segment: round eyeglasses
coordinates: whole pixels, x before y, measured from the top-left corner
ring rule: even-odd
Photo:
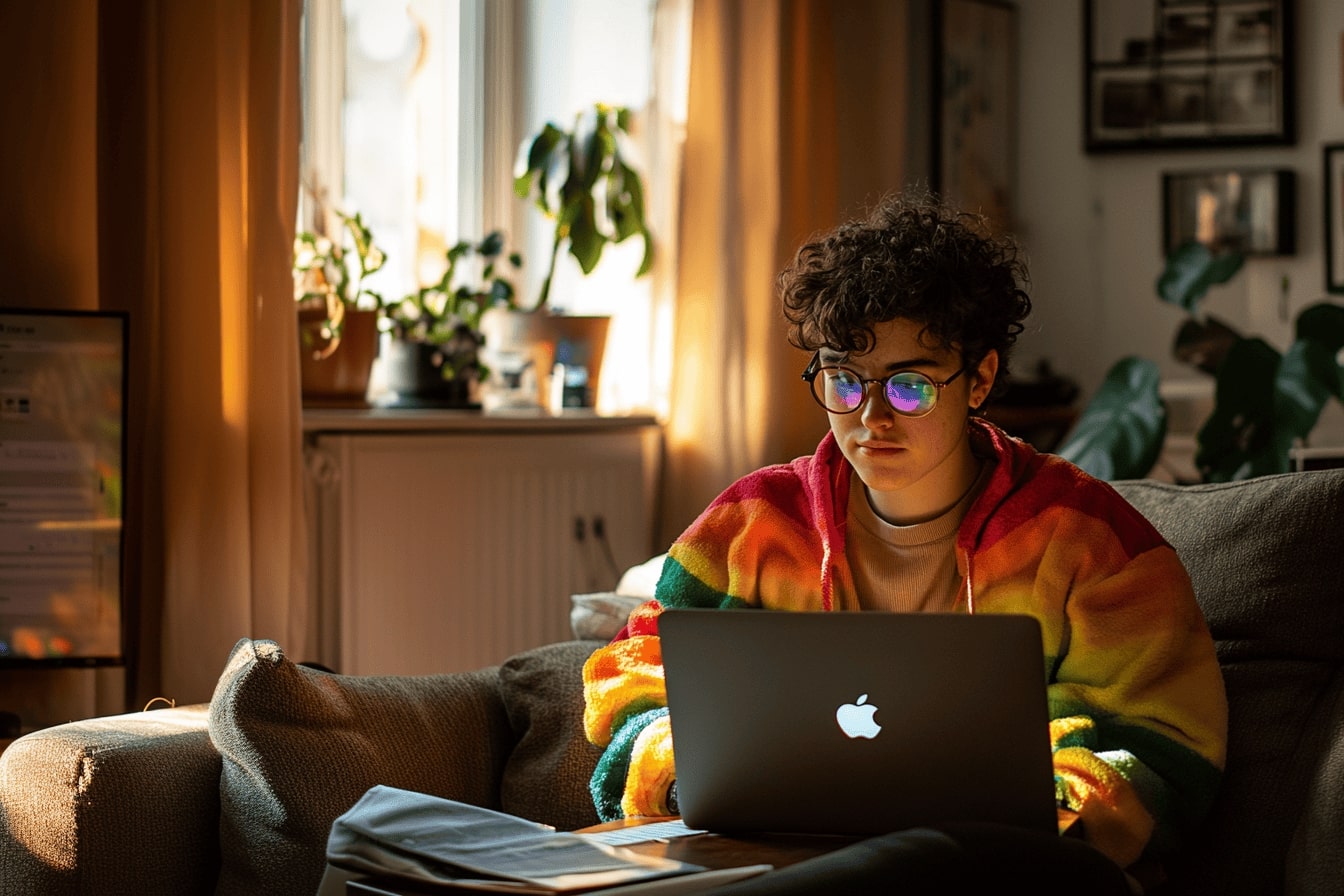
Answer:
[[[842,366],[822,365],[819,351],[813,357],[801,377],[810,384],[812,397],[829,413],[846,414],[857,411],[863,404],[870,383],[882,383],[882,393],[889,407],[900,416],[916,418],[929,414],[936,405],[942,390],[969,368],[963,366],[944,382],[936,382],[924,374],[914,371],[900,371],[883,378],[865,378],[855,371]]]

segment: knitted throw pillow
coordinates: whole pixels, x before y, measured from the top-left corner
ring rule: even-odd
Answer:
[[[310,896],[317,891],[325,866],[325,850],[331,823],[378,783],[497,809],[503,761],[513,741],[499,698],[496,669],[430,676],[341,676],[298,666],[272,641],[239,640],[217,685],[209,710],[208,733],[223,759],[220,787],[220,894],[251,893]]]
[[[555,643],[516,655],[500,668],[500,688],[517,744],[505,767],[501,790],[501,807],[503,811],[567,831],[599,823],[588,785],[601,751],[586,740],[582,726],[583,703],[582,669],[585,659],[604,642],[595,639]]]

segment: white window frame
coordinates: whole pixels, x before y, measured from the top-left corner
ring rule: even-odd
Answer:
[[[446,163],[455,169],[444,173],[444,182],[450,194],[445,204],[458,210],[453,220],[441,222],[449,245],[462,237],[476,238],[497,227],[514,234],[517,211],[512,194],[512,169],[518,141],[516,118],[518,79],[515,49],[519,10],[517,0],[439,0],[446,32],[456,31],[458,41],[457,70],[446,81],[457,83],[456,101],[459,126],[458,153]],[[345,25],[342,0],[305,0],[305,25],[303,173],[328,191],[327,200],[343,201],[345,163],[342,124],[345,87]],[[306,195],[301,201],[305,225],[312,226],[311,211]]]

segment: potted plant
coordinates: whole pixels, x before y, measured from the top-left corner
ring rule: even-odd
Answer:
[[[383,361],[388,386],[396,403],[459,408],[479,408],[478,385],[489,374],[478,353],[484,341],[481,319],[491,307],[514,307],[516,289],[500,265],[506,264],[516,271],[523,262],[518,252],[506,253],[503,231],[495,230],[476,243],[464,239],[447,250],[445,270],[438,282],[426,285],[385,310],[387,340]]]
[[[576,398],[573,402],[563,396],[595,393],[609,321],[605,316],[578,317],[550,314],[552,285],[558,260],[566,253],[576,260],[584,276],[595,270],[607,245],[636,237],[643,241],[643,256],[635,277],[647,275],[653,264],[653,237],[646,221],[643,179],[627,160],[626,142],[632,117],[629,109],[598,102],[578,113],[569,130],[551,122],[521,143],[515,169],[514,190],[520,198],[529,199],[552,225],[549,258],[533,313],[515,313],[506,320],[497,320],[491,334],[497,346],[522,347],[536,365],[544,394],[554,360],[581,374],[585,381],[582,393],[557,390],[563,397],[551,405],[591,402]]]
[[[381,294],[367,287],[366,279],[381,268],[386,260],[360,213],[334,212],[338,224],[334,238],[322,232],[302,231],[295,238],[293,268],[299,328],[301,386],[305,404],[363,404],[367,390],[370,370],[378,348],[378,319],[386,303]]]
[[[1200,313],[1199,303],[1212,285],[1227,281],[1240,269],[1244,257],[1237,251],[1215,252],[1195,241],[1178,248],[1169,257],[1157,285],[1160,298],[1186,310],[1190,316],[1178,331],[1173,349],[1174,356],[1216,376],[1215,405],[1197,435],[1196,465],[1205,481],[1229,481],[1290,470],[1289,452],[1296,444],[1304,444],[1330,397],[1344,402],[1344,306],[1327,301],[1304,307],[1294,322],[1293,341],[1283,354],[1259,336],[1242,336],[1226,324]]]
[[[1211,286],[1229,281],[1242,267],[1245,255],[1235,250],[1214,251],[1199,243],[1188,243],[1171,252],[1155,285],[1160,298],[1187,311],[1188,317],[1177,332],[1172,351],[1177,358],[1215,377],[1215,406],[1197,434],[1196,466],[1203,481],[1225,481],[1289,471],[1292,447],[1305,442],[1331,397],[1344,402],[1344,306],[1328,301],[1304,307],[1295,320],[1293,342],[1283,354],[1259,337],[1241,335],[1227,324],[1201,312],[1199,305]],[[1155,364],[1132,356],[1117,362],[1058,453],[1105,478],[1134,478],[1147,475],[1161,450],[1166,427]]]

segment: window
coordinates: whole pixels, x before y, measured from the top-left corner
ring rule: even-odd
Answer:
[[[596,101],[631,107],[636,117],[635,149],[660,253],[672,244],[668,202],[676,191],[667,146],[677,145],[684,114],[689,1],[671,0],[306,0],[304,35],[303,221],[313,227],[319,199],[330,206],[363,213],[388,261],[369,285],[393,299],[441,276],[444,250],[460,239],[475,239],[498,227],[526,260],[518,285],[523,305],[537,295],[550,251],[549,222],[512,192],[512,170],[520,142],[550,120],[567,126],[578,110]],[[598,406],[659,408],[657,359],[669,356],[667,327],[658,327],[657,275],[633,281],[641,250],[632,241],[610,248],[594,274],[583,278],[567,256],[558,264],[552,294],[553,306],[570,312],[614,315],[607,362],[619,366],[626,347],[638,367],[603,380],[627,393]]]
[[[363,214],[387,258],[385,267],[371,278],[371,288],[395,298],[437,278],[447,246],[461,238],[475,238],[484,233],[482,156],[489,126],[499,130],[502,116],[484,116],[484,19],[490,5],[480,0],[410,0],[401,4],[375,0],[308,0],[306,5],[304,86],[305,128],[303,144],[304,214],[311,225],[324,205]]]

